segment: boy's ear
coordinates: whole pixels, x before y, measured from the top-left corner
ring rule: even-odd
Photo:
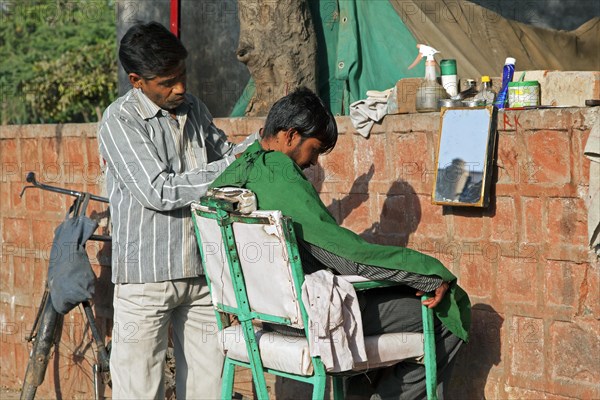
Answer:
[[[285,142],[290,146],[296,135],[300,135],[299,134],[296,129],[292,128],[291,128],[284,132],[284,136]]]

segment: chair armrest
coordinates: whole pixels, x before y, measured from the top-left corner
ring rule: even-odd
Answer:
[[[437,388],[437,373],[436,350],[434,330],[434,321],[433,310],[422,304],[423,331],[424,339],[424,362],[426,370],[426,383],[428,399],[437,400],[436,390]],[[425,300],[432,296],[425,294],[420,299]]]

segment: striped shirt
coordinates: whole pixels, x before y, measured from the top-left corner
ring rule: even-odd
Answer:
[[[235,158],[235,154],[240,153],[257,138],[256,134],[250,136],[242,143],[236,146],[227,141],[226,135],[213,124],[212,117],[204,104],[193,96],[186,94],[186,101],[176,109],[175,118],[155,104],[138,89],[132,89],[106,109],[99,127],[98,137],[100,154],[106,165],[106,183],[112,221],[112,282],[117,283],[143,283],[164,281],[198,276],[203,273],[193,227],[189,204],[204,195],[210,184]]]
[[[328,269],[337,274],[344,275],[359,275],[372,280],[387,280],[400,283],[407,286],[426,292],[432,292],[441,285],[443,281],[439,276],[428,276],[401,270],[394,270],[370,265],[360,264],[342,257],[310,243],[298,240],[300,255],[304,272],[308,274],[315,272],[322,269]]]

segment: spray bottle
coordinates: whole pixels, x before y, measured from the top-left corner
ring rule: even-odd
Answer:
[[[440,99],[444,99],[449,97],[444,87],[437,82],[436,73],[436,62],[434,56],[438,51],[431,47],[421,44],[417,44],[417,48],[419,49],[419,54],[413,62],[407,69],[410,69],[417,65],[424,56],[426,57],[425,77],[423,82],[417,90],[416,97],[416,110],[419,112],[432,112],[440,110],[439,101]]]

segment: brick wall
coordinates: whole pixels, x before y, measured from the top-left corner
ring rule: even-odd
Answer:
[[[375,242],[409,246],[439,257],[459,278],[459,282],[470,293],[473,306],[472,340],[459,357],[451,387],[454,398],[599,398],[600,316],[599,264],[588,250],[586,233],[589,163],[582,153],[591,125],[598,117],[598,109],[566,109],[499,112],[499,139],[491,206],[486,209],[446,208],[430,204],[439,121],[438,114],[389,115],[381,125],[376,125],[369,140],[355,134],[347,117],[337,119],[341,133],[336,149],[308,173],[335,217],[346,226]],[[18,197],[27,171],[35,171],[43,182],[102,194],[94,124],[84,125],[0,127],[0,230],[2,237],[0,276],[0,386],[19,388],[30,346],[23,339],[34,318],[36,306],[42,294],[53,229],[64,216],[67,205],[65,197],[31,189],[22,200]],[[67,315],[61,341],[39,393],[48,397],[89,398],[92,392],[91,369],[93,354],[90,336],[77,309]],[[108,247],[91,243],[87,248],[99,278],[95,302],[101,330],[110,332],[111,291]],[[235,132],[234,141],[261,126],[261,119],[223,119],[216,122],[227,132]],[[97,206],[93,211],[102,218],[105,207]]]

